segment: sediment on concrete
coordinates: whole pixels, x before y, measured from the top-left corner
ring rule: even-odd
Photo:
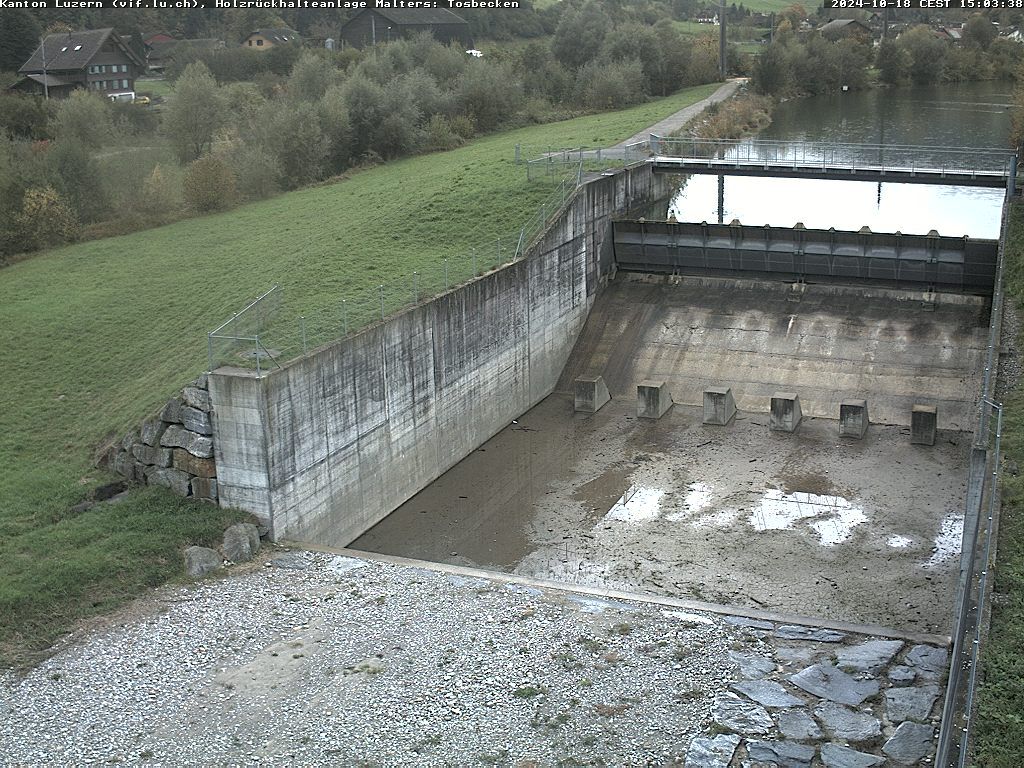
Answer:
[[[579,190],[524,258],[357,334],[316,351],[278,371],[260,377],[231,368],[210,373],[210,392],[217,418],[216,452],[220,503],[250,511],[272,530],[272,537],[316,541],[329,532],[332,541],[351,541],[552,391],[594,301],[605,268],[611,264],[610,217],[664,195],[669,187],[642,165],[590,181]]]

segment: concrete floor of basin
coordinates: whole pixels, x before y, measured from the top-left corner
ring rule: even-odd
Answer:
[[[613,588],[641,591],[838,620],[879,624],[908,632],[950,632],[962,526],[970,436],[942,431],[934,447],[911,445],[907,427],[872,425],[864,440],[840,439],[835,420],[805,419],[794,435],[769,431],[767,414],[740,412],[729,427],[702,426],[699,408],[676,405],[658,422],[636,419],[634,400],[614,399],[595,415],[574,414],[570,396],[554,394],[520,418],[349,546],[357,549]]]

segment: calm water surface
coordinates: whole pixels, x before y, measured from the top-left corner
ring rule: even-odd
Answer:
[[[934,229],[943,235],[997,238],[1003,191],[965,187],[815,180],[754,178],[693,175],[685,178],[678,193],[653,211],[655,217],[672,215],[681,221],[728,222],[738,218],[743,224],[791,226],[799,222],[810,228],[858,229],[866,225],[874,231],[922,234]],[[758,137],[777,141],[923,145],[929,147],[1005,147],[1010,127],[1011,85],[999,82],[848,92],[787,102],[776,109],[771,126]],[[939,159],[942,153],[934,150],[927,154]]]

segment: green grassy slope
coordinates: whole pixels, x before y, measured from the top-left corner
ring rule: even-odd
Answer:
[[[990,634],[983,648],[983,681],[979,690],[974,765],[986,768],[1019,768],[1024,762],[1024,476],[1019,471],[1024,465],[1024,383],[1019,382],[1004,398],[1002,501],[999,526],[998,551],[994,572]],[[1024,308],[1024,205],[1018,203],[1012,208],[1006,255],[1006,293],[1018,308]]]
[[[107,435],[122,434],[205,367],[205,333],[241,307],[245,301],[278,281],[285,288],[290,312],[335,305],[354,287],[374,286],[413,269],[437,266],[440,259],[517,229],[551,188],[526,180],[523,167],[513,165],[513,145],[610,145],[712,92],[716,85],[701,86],[630,110],[513,131],[481,139],[455,151],[401,160],[328,185],[295,192],[219,215],[184,221],[154,230],[53,250],[0,271],[0,468],[0,647],[4,658],[46,644],[73,619],[102,609],[181,568],[175,549],[195,531],[198,539],[211,534],[198,522],[213,509],[185,504],[158,490],[136,495],[127,504],[69,517],[66,509],[83,498],[97,474],[89,470],[93,450]]]

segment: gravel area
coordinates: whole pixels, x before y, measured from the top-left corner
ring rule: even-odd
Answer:
[[[748,631],[716,617],[692,615],[648,605],[617,602],[326,554],[276,551],[265,566],[195,585],[163,588],[97,630],[86,632],[25,676],[2,681],[0,765],[243,765],[660,765],[682,759],[692,739],[709,723],[713,696],[738,678],[728,653],[754,641]]]

